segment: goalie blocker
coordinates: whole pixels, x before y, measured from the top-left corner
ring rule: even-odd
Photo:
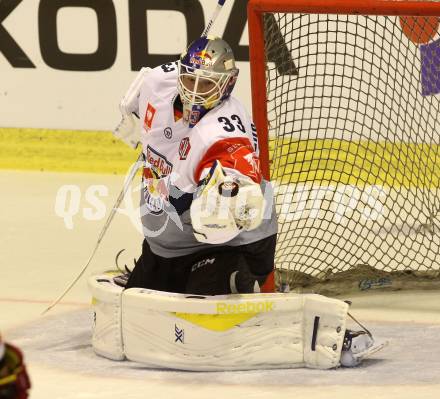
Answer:
[[[374,345],[372,337],[364,333],[351,334],[346,331],[348,304],[342,301],[313,294],[280,293],[212,296],[201,296],[171,293],[139,288],[124,289],[114,284],[112,277],[105,275],[89,278],[89,285],[93,298],[95,312],[92,343],[96,354],[115,360],[127,359],[143,363],[149,366],[188,370],[210,371],[307,367],[321,369],[340,367],[343,358],[343,365],[352,366],[357,364],[367,355],[383,347]],[[362,342],[352,343],[360,337]]]

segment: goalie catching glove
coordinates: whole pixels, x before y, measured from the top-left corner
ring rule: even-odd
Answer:
[[[121,113],[121,120],[113,131],[113,134],[132,148],[136,149],[140,141],[140,127],[139,116],[137,115],[138,109],[138,101],[142,84],[146,75],[151,69],[147,67],[141,69],[135,79],[131,84],[129,88],[119,104],[119,108]]]
[[[250,179],[243,176],[236,176],[226,175],[219,161],[215,161],[209,172],[200,183],[196,196],[191,205],[190,214],[195,237],[200,242],[214,244],[224,243],[236,237],[242,229],[248,231],[257,228],[262,222],[265,206],[265,200],[260,185]]]

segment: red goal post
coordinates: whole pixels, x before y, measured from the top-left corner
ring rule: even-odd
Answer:
[[[429,1],[383,0],[366,0],[362,1],[344,0],[248,0],[248,22],[250,63],[253,119],[260,139],[260,156],[263,174],[266,179],[270,179],[269,162],[268,135],[267,104],[265,76],[266,64],[264,46],[263,13],[274,12],[316,14],[378,15],[397,16],[440,16],[440,2]]]

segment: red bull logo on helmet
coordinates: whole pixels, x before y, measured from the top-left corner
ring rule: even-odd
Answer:
[[[205,50],[203,50],[200,52],[195,53],[195,56],[199,57],[203,59],[205,59],[205,58],[212,61],[212,56]]]
[[[196,53],[189,59],[192,64],[201,65],[211,66],[213,64],[212,60],[212,56],[204,50],[201,51]]]

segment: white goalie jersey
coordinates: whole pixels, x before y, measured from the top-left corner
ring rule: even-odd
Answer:
[[[143,192],[141,198],[141,217],[145,236],[153,252],[161,257],[176,257],[196,252],[206,245],[195,238],[189,210],[200,180],[206,175],[215,161],[220,161],[226,174],[245,177],[260,185],[263,194],[266,199],[262,222],[259,227],[250,231],[242,231],[226,245],[236,246],[254,242],[276,233],[277,229],[271,184],[262,178],[258,156],[258,143],[254,125],[241,103],[236,99],[231,97],[218,106],[209,111],[193,128],[189,128],[174,111],[173,103],[178,95],[177,88],[177,63],[168,63],[153,69],[145,74],[137,101],[129,111],[138,114],[141,122],[141,140],[145,162]]]

